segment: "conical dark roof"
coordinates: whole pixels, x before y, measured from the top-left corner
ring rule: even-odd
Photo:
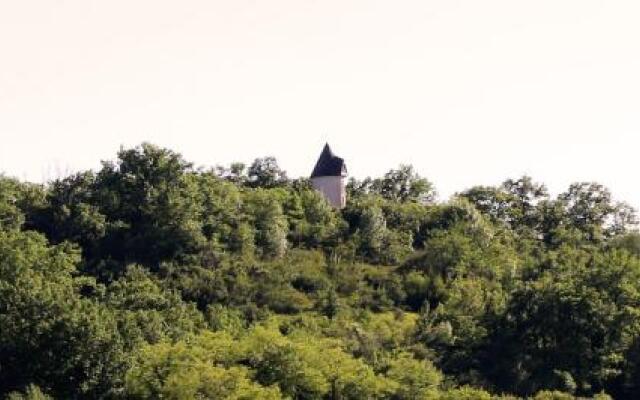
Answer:
[[[335,156],[327,143],[324,148],[319,158],[311,175],[311,178],[325,176],[346,176],[347,174],[346,166],[342,158]]]

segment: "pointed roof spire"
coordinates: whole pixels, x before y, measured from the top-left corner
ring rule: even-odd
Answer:
[[[311,178],[323,176],[346,176],[347,174],[346,166],[343,159],[333,154],[333,153],[328,143],[326,143],[320,156],[311,175]]]

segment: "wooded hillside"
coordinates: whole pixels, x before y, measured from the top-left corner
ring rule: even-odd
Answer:
[[[496,187],[475,186],[445,201],[438,200],[434,186],[406,165],[377,178],[349,181],[347,208],[334,211],[305,179],[289,179],[273,157],[258,159],[248,167],[238,163],[209,170],[197,169],[179,154],[148,144],[118,152],[115,162],[104,162],[99,170],[81,172],[42,186],[0,176],[0,396],[15,399],[481,399],[531,397],[539,400],[581,397],[635,399],[640,391],[640,242],[635,211],[597,183],[576,183],[552,198],[544,185],[526,177],[511,179]]]

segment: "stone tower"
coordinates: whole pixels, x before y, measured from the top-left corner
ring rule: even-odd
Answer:
[[[326,144],[319,158],[311,175],[311,181],[314,188],[321,193],[333,207],[341,209],[346,206],[346,188],[345,188],[347,173],[346,165],[343,159],[334,155],[328,144]]]

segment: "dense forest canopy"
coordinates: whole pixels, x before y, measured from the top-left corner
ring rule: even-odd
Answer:
[[[614,200],[608,189],[596,183],[578,182],[556,197],[529,177],[513,178],[496,187],[476,186],[439,203],[433,184],[405,164],[380,177],[349,181],[347,208],[336,211],[303,179],[290,179],[273,157],[259,158],[250,166],[238,163],[209,170],[197,169],[176,152],[147,144],[118,152],[115,162],[103,162],[100,170],[80,172],[40,186],[0,176],[0,396],[14,399],[481,399],[530,397],[537,399],[609,398],[632,399],[640,392],[640,240],[635,209]]]

